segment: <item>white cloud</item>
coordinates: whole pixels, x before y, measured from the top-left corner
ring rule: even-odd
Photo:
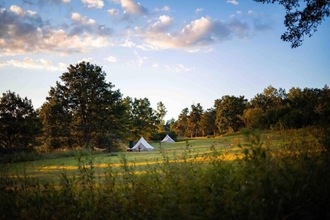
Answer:
[[[235,0],[227,0],[227,4],[228,3],[235,5],[238,5],[239,3]]]
[[[90,19],[86,17],[82,17],[79,13],[72,13],[71,19],[82,24],[91,25],[95,25],[96,23],[97,22],[93,19]]]
[[[254,12],[252,10],[248,10],[248,14],[253,14]]]
[[[74,23],[71,27],[70,31],[69,32],[70,35],[81,35],[87,33],[92,35],[105,36],[111,36],[112,34],[112,29],[106,27],[102,25],[100,25],[93,19],[81,16],[79,13],[72,13],[71,19],[75,22]]]
[[[241,11],[236,11],[237,14],[241,14],[243,12]]]
[[[127,39],[126,38],[125,43],[121,44],[122,47],[126,47],[131,48],[135,46],[135,43]]]
[[[174,69],[176,73],[185,72],[190,72],[196,69],[193,67],[188,68],[181,64],[177,64],[179,65],[176,65]]]
[[[81,0],[85,7],[86,5],[89,8],[101,8],[99,9],[103,8],[104,4],[105,3],[101,0]]]
[[[106,58],[106,60],[113,63],[118,62],[118,58],[113,56],[110,56]]]
[[[180,30],[172,33],[160,32],[161,28],[155,29],[153,26],[149,27],[149,31],[147,32],[146,41],[151,44],[156,45],[162,48],[168,48],[187,47],[197,45],[201,45],[210,43],[210,41],[213,41],[210,33],[214,25],[214,21],[207,17],[203,17],[194,21],[193,21]],[[158,24],[157,22],[154,26]]]
[[[163,15],[159,17],[158,21],[153,24],[149,26],[148,31],[151,32],[155,33],[167,31],[170,27],[173,21],[174,20],[170,17],[165,15]]]
[[[8,65],[8,63],[0,61],[0,67],[2,67]]]
[[[170,11],[170,7],[169,6],[165,6],[160,10],[163,11]]]
[[[71,0],[62,0],[62,2],[67,3],[71,2],[69,1]]]
[[[141,56],[135,51],[134,54],[136,55],[137,59],[137,61],[132,63],[137,63],[138,66],[142,66],[144,62],[144,60],[147,60],[148,58],[144,56],[143,57]]]
[[[24,16],[25,14],[25,12],[21,9],[23,8],[18,7],[20,6],[12,5],[10,8],[10,10],[20,16]]]
[[[159,46],[155,45],[148,44],[142,43],[144,44],[138,45],[135,47],[145,51],[155,51],[160,50]]]
[[[199,13],[203,11],[205,9],[201,8],[199,8],[195,10],[195,13]]]
[[[42,69],[46,70],[55,71],[63,70],[63,66],[61,63],[57,66],[54,66],[50,60],[41,59],[37,60],[34,60],[28,57],[26,57],[22,60],[24,61],[15,60],[11,60],[7,61],[7,65],[10,65],[16,67],[30,69],[37,69],[41,70]]]
[[[130,14],[144,15],[147,14],[148,10],[139,3],[134,2],[134,0],[120,0],[122,8],[126,11],[124,12],[126,12]]]
[[[38,14],[30,12],[26,12],[18,7],[11,7],[11,10],[6,13],[3,13],[7,10],[0,10],[0,26],[1,30],[0,47],[0,57],[4,56],[31,53],[44,52],[56,52],[62,54],[78,53],[90,51],[90,49],[104,47],[112,45],[111,38],[112,34],[112,30],[103,26],[98,24],[95,20],[84,17],[77,13],[72,13],[72,19],[73,23],[65,29],[54,29],[48,22],[44,22]]]
[[[248,36],[249,32],[249,28],[246,22],[242,22],[237,20],[231,19],[231,22],[221,22],[217,20],[214,20],[209,17],[202,17],[199,19],[193,21],[189,24],[185,25],[182,29],[178,30],[170,30],[173,29],[171,22],[164,22],[169,20],[169,18],[165,17],[161,19],[153,24],[150,24],[145,30],[142,28],[136,30],[139,30],[141,34],[145,34],[145,42],[149,44],[162,49],[175,48],[185,48],[191,52],[197,52],[202,47],[207,47],[212,44],[222,42],[226,40],[230,39],[234,36],[237,36],[241,38]]]
[[[115,17],[119,14],[119,10],[115,9],[108,9],[107,11],[109,15]]]
[[[160,11],[165,12],[169,12],[171,10],[169,6],[165,6],[162,8],[155,8],[155,11],[158,12]]]

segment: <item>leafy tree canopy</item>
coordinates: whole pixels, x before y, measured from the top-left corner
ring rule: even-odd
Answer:
[[[37,143],[36,138],[41,132],[41,123],[37,117],[37,113],[34,109],[32,105],[31,101],[26,98],[22,98],[18,95],[10,91],[6,91],[1,98],[0,103],[0,148],[5,149],[8,151],[15,150],[32,150],[34,145]]]
[[[103,134],[107,134],[112,136],[116,136],[121,127],[121,120],[125,111],[125,107],[122,102],[120,90],[113,90],[114,85],[109,82],[106,82],[106,74],[102,69],[102,67],[85,62],[82,62],[75,65],[70,65],[68,68],[68,72],[63,73],[60,79],[62,80],[63,84],[59,82],[56,83],[56,88],[51,88],[49,93],[50,97],[47,98],[48,102],[55,105],[59,103],[63,106],[64,110],[61,112],[70,114],[72,117],[71,128],[71,132],[76,138],[80,145],[84,146],[89,146],[91,141],[95,139],[96,135]]]
[[[284,6],[286,13],[285,19],[284,23],[288,30],[280,37],[284,41],[291,42],[291,47],[294,48],[301,46],[305,36],[311,37],[317,30],[318,25],[320,25],[325,18],[330,16],[330,1],[328,0],[266,0],[253,0],[257,2],[268,3],[278,3]],[[301,7],[302,4],[305,7]]]

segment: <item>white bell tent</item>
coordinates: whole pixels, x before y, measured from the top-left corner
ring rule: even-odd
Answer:
[[[165,143],[169,143],[176,142],[167,134],[161,142]]]
[[[142,136],[139,141],[131,148],[131,150],[136,151],[147,151],[154,150],[154,149]]]

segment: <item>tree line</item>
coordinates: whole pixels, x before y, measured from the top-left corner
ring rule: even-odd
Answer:
[[[271,86],[266,87],[263,92],[256,95],[249,101],[243,96],[238,97],[226,95],[220,99],[216,99],[213,107],[204,111],[200,104],[192,105],[190,110],[187,108],[183,109],[176,122],[176,130],[179,136],[188,136],[192,137],[223,134],[229,132],[236,132],[243,128],[268,130],[271,129],[294,129],[309,126],[328,126],[330,122],[330,89],[326,84],[322,89],[308,88],[300,89],[293,86],[287,93],[283,88],[277,89]]]
[[[34,110],[31,101],[26,98],[22,98],[14,92],[8,91],[0,98],[0,150],[5,153],[13,151],[30,150],[42,148],[48,151],[61,148],[89,147],[110,148],[125,145],[130,140],[136,140],[141,136],[153,140],[159,140],[169,133],[174,140],[178,136],[187,137],[193,137],[223,134],[229,132],[236,132],[245,127],[251,129],[298,128],[306,126],[329,124],[330,102],[330,91],[327,85],[322,89],[309,89],[291,88],[287,94],[284,89],[277,89],[271,86],[267,87],[264,91],[249,101],[243,96],[236,97],[227,95],[214,101],[214,107],[204,110],[200,103],[191,105],[191,109],[184,108],[176,120],[173,118],[165,123],[166,107],[162,102],[157,103],[157,109],[152,108],[147,98],[140,99],[123,96],[119,90],[115,90],[112,82],[106,82],[106,74],[101,67],[87,62],[82,62],[75,65],[70,65],[67,69],[68,71],[62,74],[54,87],[51,87],[45,102],[39,109]]]

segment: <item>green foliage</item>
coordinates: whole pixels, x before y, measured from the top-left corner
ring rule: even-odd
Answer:
[[[32,151],[34,145],[38,145],[37,138],[41,133],[41,124],[37,116],[37,112],[33,108],[31,101],[26,98],[22,98],[18,95],[13,92],[7,91],[7,93],[3,93],[0,102],[0,153],[8,153],[18,151]]]
[[[199,102],[195,105],[191,105],[191,110],[188,119],[188,130],[190,134],[191,137],[196,137],[200,136],[200,124],[201,118],[203,114],[203,109]]]
[[[253,128],[266,129],[279,127],[283,127],[287,129],[295,128],[299,128],[316,125],[323,126],[327,126],[330,121],[329,117],[330,107],[329,105],[330,101],[330,90],[326,84],[323,89],[312,89],[306,88],[302,90],[294,87],[289,90],[288,94],[282,89],[278,90],[270,86],[265,89],[263,93],[257,95],[250,101],[248,109],[243,114],[242,119],[245,121],[248,128]]]
[[[189,112],[188,108],[184,108],[181,112],[178,118],[177,127],[176,125],[176,130],[179,136],[186,136],[187,127],[188,123],[188,118]]]
[[[166,115],[167,111],[165,106],[162,102],[158,102],[160,103],[157,103],[157,106],[156,115],[158,119],[157,118],[158,126],[158,132],[164,132],[165,130],[165,123],[164,118]]]
[[[285,19],[284,23],[288,30],[281,36],[281,40],[291,42],[291,47],[294,48],[301,46],[305,36],[312,37],[313,33],[317,31],[317,27],[321,24],[324,19],[330,15],[330,4],[328,0],[310,0],[306,1],[292,0],[253,0],[257,2],[268,3],[278,3],[284,6],[286,12]],[[304,7],[300,9],[301,5],[298,3],[303,2]]]
[[[119,90],[113,90],[114,86],[109,82],[105,82],[106,74],[99,66],[84,62],[74,65],[70,65],[67,72],[63,73],[61,77],[62,83],[57,82],[56,87],[51,89],[47,98],[48,102],[44,104],[41,110],[41,118],[43,119],[45,132],[45,140],[47,145],[54,149],[64,145],[70,147],[77,145],[80,147],[89,147],[99,134],[111,136],[121,136],[125,131],[125,125],[124,114],[126,109],[121,99],[121,94]]]
[[[66,147],[73,147],[73,139],[71,136],[72,131],[70,129],[70,125],[72,121],[72,116],[66,107],[67,105],[66,101],[61,97],[61,93],[55,90],[55,88],[51,88],[50,95],[51,96],[47,98],[48,102],[44,103],[41,108],[39,112],[39,117],[43,124],[43,128],[44,132],[42,140],[44,141],[44,147],[49,151]]]
[[[233,96],[230,96],[226,95],[228,96],[224,96],[220,99],[215,100],[215,105],[214,103],[216,114],[216,124],[220,133],[225,133],[232,130],[232,131],[236,132],[237,131],[242,127],[243,127],[244,123],[240,116],[242,115],[246,107],[247,101],[244,97],[244,96],[237,97]]]
[[[202,114],[201,119],[199,125],[200,123],[200,129],[202,133],[202,137],[203,136],[215,135],[216,133],[217,127],[215,122],[216,116],[216,114],[215,109],[208,109]]]
[[[138,139],[143,136],[147,139],[149,139],[151,135],[157,131],[157,126],[160,122],[159,120],[159,116],[151,107],[150,101],[146,98],[142,99],[136,99],[135,97],[133,101],[131,97],[127,97],[124,101],[127,108],[126,116],[128,121],[128,127],[129,135],[128,135],[130,139]]]

